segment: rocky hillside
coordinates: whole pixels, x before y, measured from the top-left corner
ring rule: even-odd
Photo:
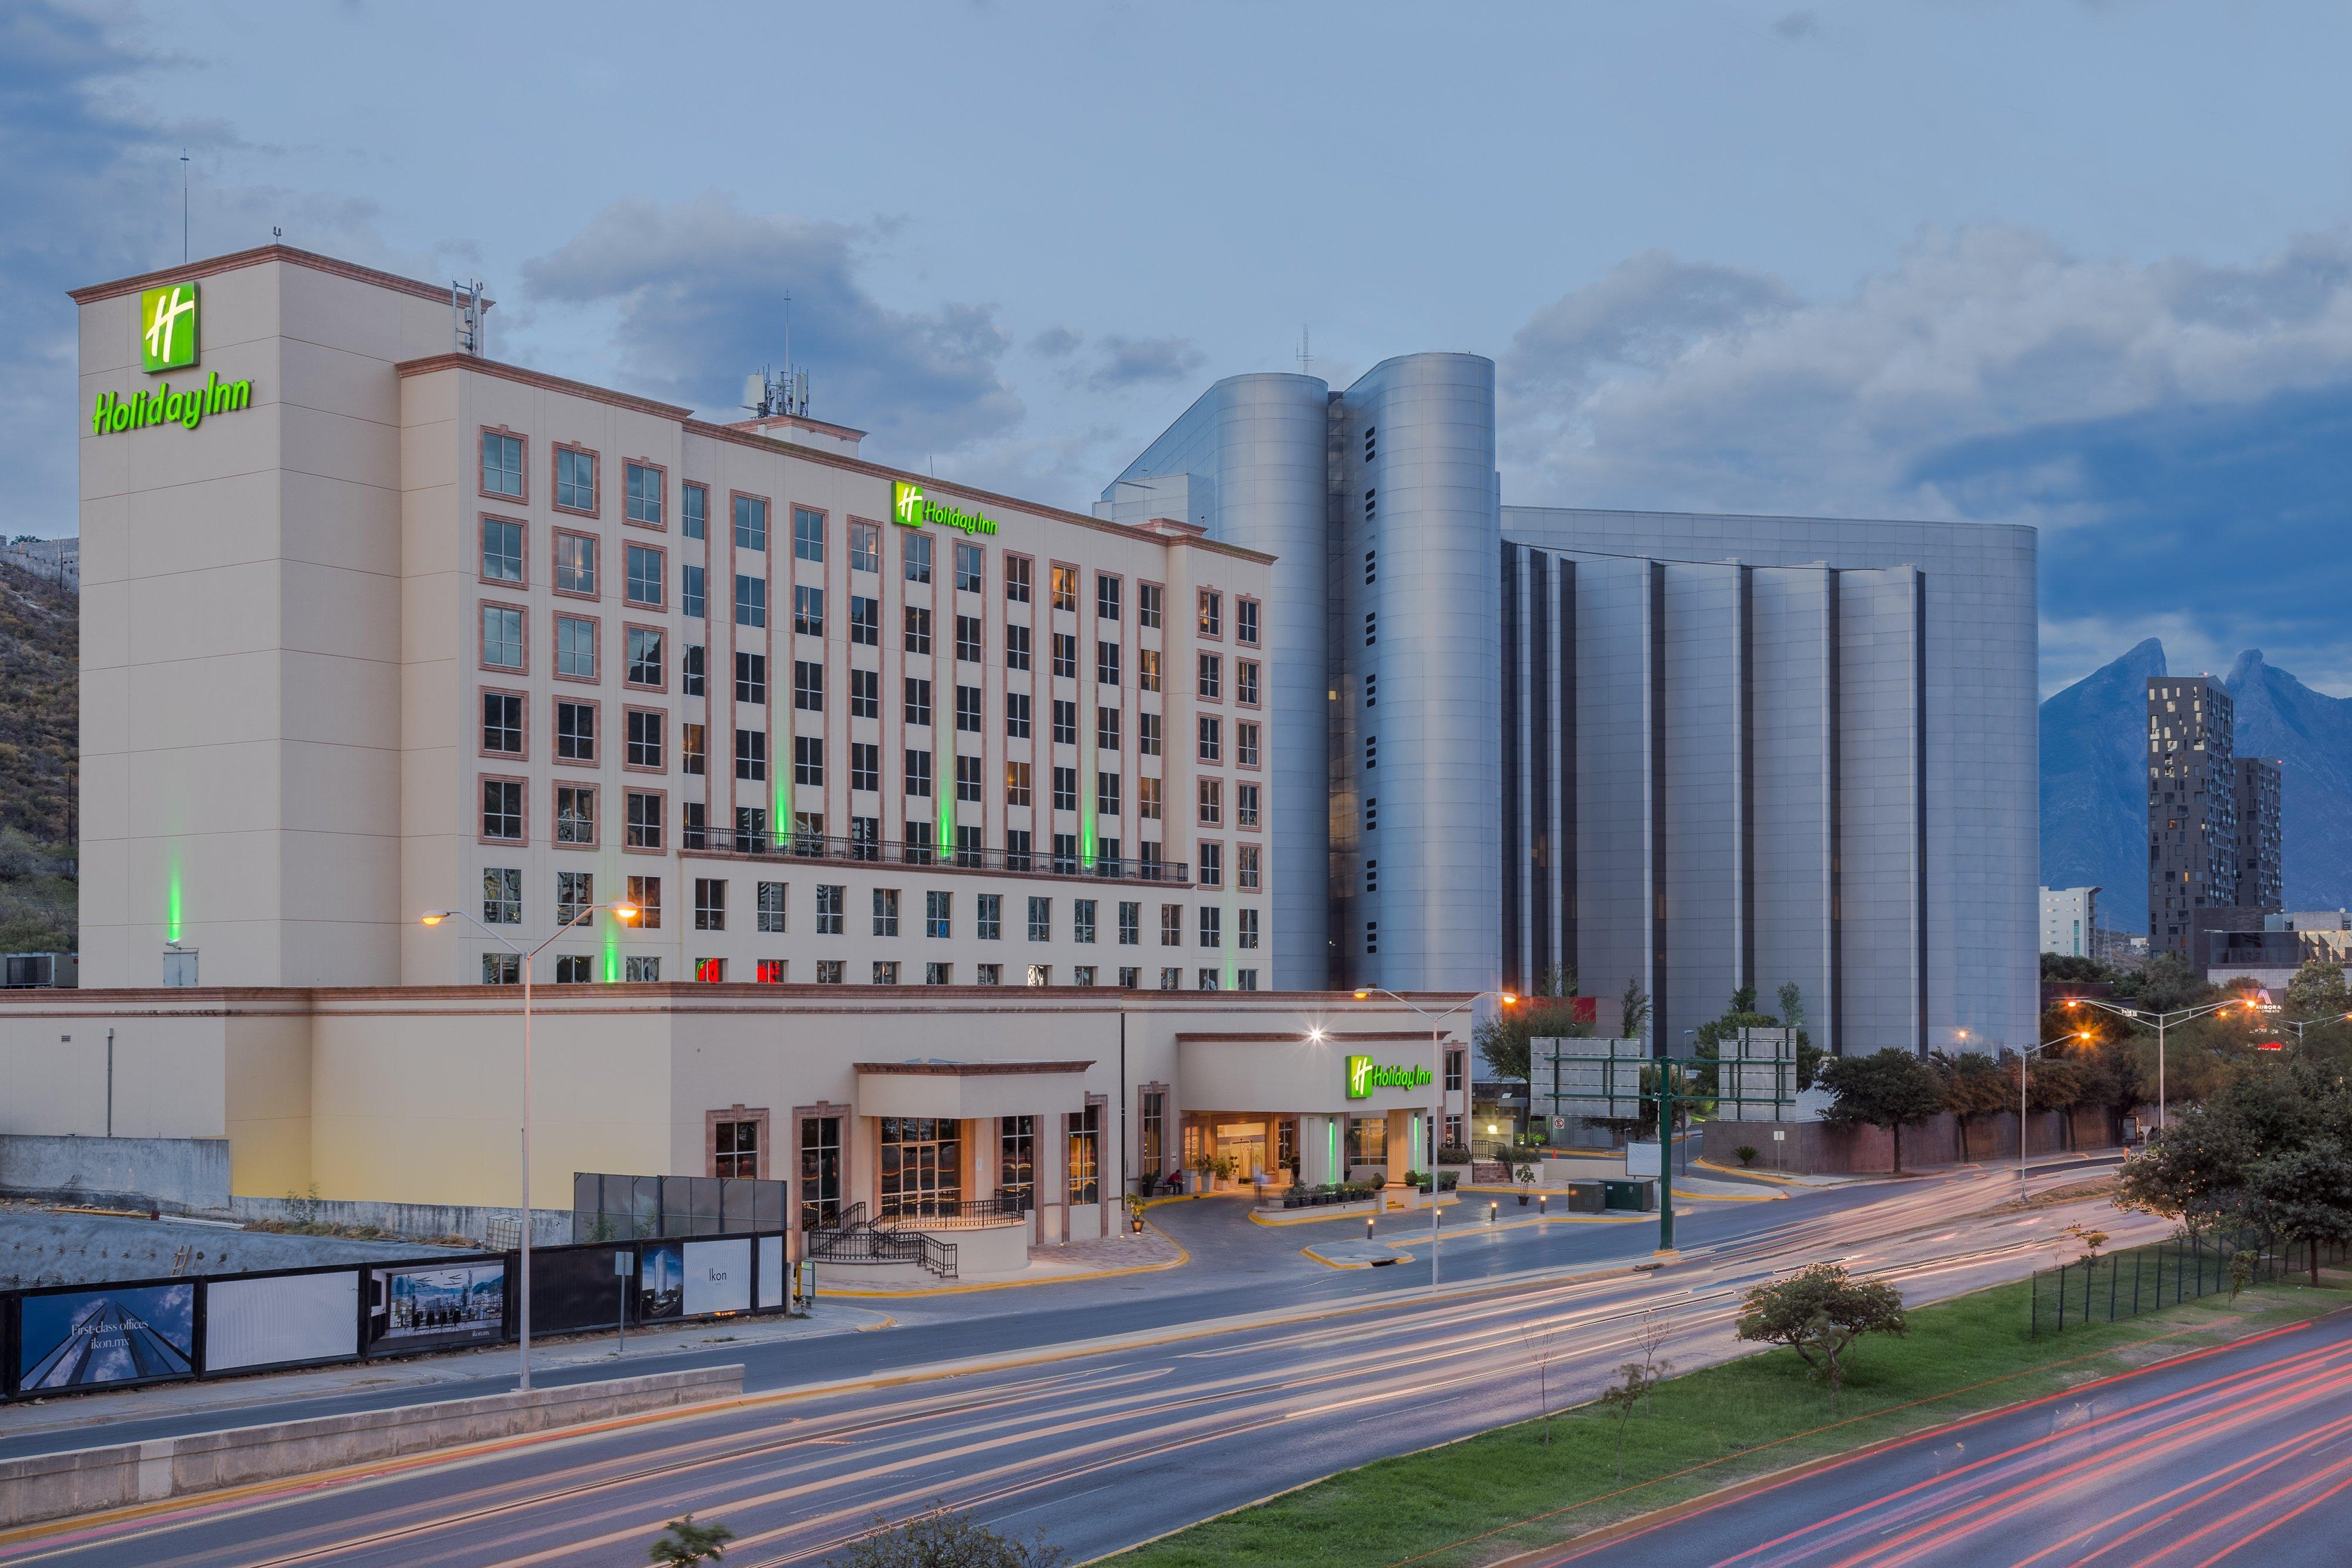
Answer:
[[[0,561],[0,952],[71,950],[76,945],[75,857],[77,852],[78,601],[72,591]]]

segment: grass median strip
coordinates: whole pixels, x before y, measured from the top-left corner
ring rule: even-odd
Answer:
[[[1623,1428],[1623,1479],[1617,1471],[1618,1418],[1595,1403],[1553,1413],[1549,1445],[1535,1419],[1342,1473],[1137,1547],[1108,1561],[1123,1568],[1230,1568],[1275,1563],[1349,1568],[1474,1568],[1765,1474],[1868,1446],[1956,1417],[2043,1396],[2202,1346],[2305,1321],[2352,1303],[2352,1280],[2326,1275],[2318,1291],[2285,1283],[2247,1289],[2233,1304],[2221,1295],[2127,1321],[2029,1338],[2027,1284],[2010,1284],[1911,1312],[1906,1338],[1864,1340],[1846,1354],[1850,1371],[1835,1403],[1789,1350],[1773,1350],[1664,1380]],[[1527,1381],[1532,1407],[1537,1377],[1531,1364]]]

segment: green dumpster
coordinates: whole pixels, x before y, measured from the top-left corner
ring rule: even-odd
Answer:
[[[1600,1184],[1604,1190],[1604,1207],[1611,1211],[1653,1212],[1656,1203],[1654,1184],[1647,1179],[1610,1179]]]

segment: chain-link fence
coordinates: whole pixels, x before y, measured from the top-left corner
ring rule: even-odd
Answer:
[[[2045,1329],[2053,1333],[2095,1321],[2111,1322],[2251,1284],[2273,1281],[2309,1266],[2311,1242],[2284,1243],[2258,1228],[2177,1235],[2155,1244],[2102,1254],[2032,1275],[2029,1330],[2035,1338]],[[2320,1242],[2317,1258],[2322,1265],[2343,1261],[2347,1250],[2343,1243]]]
[[[705,1236],[740,1231],[784,1229],[786,1215],[786,1182],[735,1177],[654,1176],[574,1173],[573,1239],[579,1242]]]

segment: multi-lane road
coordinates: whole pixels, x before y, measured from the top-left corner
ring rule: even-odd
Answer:
[[[1327,1282],[1267,1300],[1303,1237],[1242,1225],[1232,1206],[1203,1203],[1159,1211],[1200,1258],[1221,1258],[1193,1289],[981,1315],[967,1297],[929,1310],[958,1314],[886,1332],[749,1351],[745,1401],[593,1435],[519,1440],[471,1454],[74,1524],[0,1546],[0,1562],[176,1565],[637,1563],[664,1521],[689,1510],[740,1531],[730,1563],[814,1562],[870,1524],[940,1500],[1015,1532],[1040,1529],[1081,1560],[1339,1469],[1534,1414],[1530,1336],[1549,1338],[1555,1404],[1586,1397],[1638,1338],[1645,1313],[1668,1327],[1673,1359],[1685,1369],[1733,1352],[1729,1321],[1742,1291],[1776,1271],[1824,1256],[1896,1281],[1913,1301],[1955,1293],[2045,1265],[2070,1219],[2094,1218],[2125,1243],[2158,1228],[2092,1202],[2020,1214],[1991,1212],[2016,1190],[2013,1176],[1974,1174],[1901,1186],[1806,1195],[1786,1203],[1709,1205],[1683,1223],[1684,1258],[1656,1270],[1548,1280],[1526,1270],[1633,1261],[1646,1247],[1630,1227],[1462,1230],[1445,1243],[1445,1275],[1463,1288],[1432,1299],[1421,1261],[1360,1273],[1318,1270]]]

